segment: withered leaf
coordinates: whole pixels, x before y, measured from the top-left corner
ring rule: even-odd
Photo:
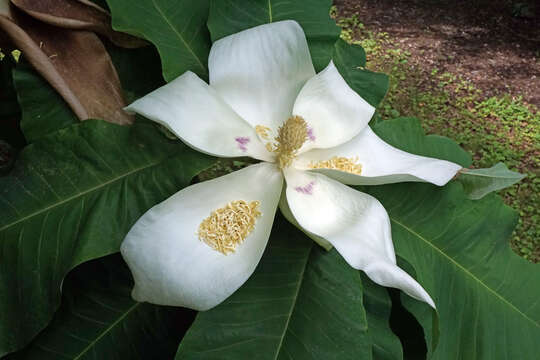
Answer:
[[[12,9],[11,19],[0,15],[0,27],[38,72],[53,86],[69,105],[80,120],[96,118],[119,124],[128,124],[133,121],[133,117],[126,114],[122,109],[126,105],[117,73],[107,52],[100,39],[92,32],[80,30],[71,30],[55,27],[38,21],[19,11]]]
[[[109,13],[96,4],[70,0],[11,0],[11,3],[29,15],[43,22],[59,27],[71,29],[86,30],[95,32],[106,37],[116,45],[127,48],[134,48],[149,45],[146,41],[124,33],[114,31],[111,26],[111,21]]]

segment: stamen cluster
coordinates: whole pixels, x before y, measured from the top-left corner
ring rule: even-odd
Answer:
[[[301,116],[293,116],[288,119],[285,122],[278,130],[278,136],[275,138],[276,142],[275,147],[273,150],[277,155],[279,167],[283,169],[291,165],[292,161],[297,155],[298,150],[299,150],[308,138],[308,127],[306,122]]]
[[[332,159],[315,162],[311,162],[309,165],[310,168],[315,169],[320,169],[322,168],[339,170],[359,175],[361,175],[362,165],[358,163],[358,157],[350,158],[333,156]]]
[[[229,203],[224,207],[213,211],[208,218],[204,219],[199,226],[198,233],[199,240],[203,241],[213,249],[226,255],[229,253],[234,252],[237,245],[241,244],[254,228],[256,219],[262,215],[258,208],[260,203],[256,201],[247,202],[243,200],[237,200]]]

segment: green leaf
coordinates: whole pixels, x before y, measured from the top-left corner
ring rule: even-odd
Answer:
[[[208,79],[207,61],[210,47],[210,41],[206,23],[208,15],[209,0],[190,1],[186,0],[154,0],[134,2],[130,0],[107,0],[112,16],[112,25],[115,30],[125,32],[146,39],[155,45],[161,57],[163,74],[166,81],[170,81],[189,69],[205,79]]]
[[[13,71],[13,79],[22,113],[21,124],[21,128],[27,141],[30,143],[44,136],[66,127],[70,125],[78,123],[78,119],[58,93],[38,74],[33,69],[29,64],[24,61],[19,61],[18,65]]]
[[[182,308],[165,307],[135,302],[131,297],[132,280],[128,269],[118,254],[83,264],[69,274],[63,286],[64,290],[62,304],[50,325],[25,349],[6,358],[6,360],[40,359],[42,360],[75,359],[173,359],[179,341],[188,324],[192,312]]]
[[[166,140],[152,124],[138,123],[130,127],[114,125],[100,120],[88,120],[45,137],[24,149],[10,175],[0,179],[0,295],[0,311],[3,315],[0,324],[0,356],[22,347],[49,322],[60,301],[60,287],[63,279],[70,270],[80,263],[118,251],[121,241],[134,222],[149,208],[189,184],[193,176],[211,164],[210,158],[193,151],[177,141]]]
[[[437,347],[440,335],[438,322],[439,318],[437,311],[427,304],[416,300],[401,292],[399,299],[394,299],[394,301],[399,301],[403,311],[408,311],[421,325],[421,331],[423,330],[424,336],[423,343],[420,338],[412,338],[410,335],[405,341],[409,342],[408,347],[409,347],[408,351],[412,352],[416,356],[426,356],[425,352],[427,351],[427,359],[431,358],[433,350]],[[397,258],[399,267],[400,267],[416,278],[416,273],[413,267],[406,261],[402,258],[398,256]],[[425,348],[419,349],[421,343]],[[399,315],[403,316],[403,312]],[[425,345],[430,343],[430,346]]]
[[[349,86],[371,105],[377,107],[384,98],[389,88],[389,77],[383,73],[372,72],[363,68],[366,62],[365,52],[361,46],[348,44],[344,40],[339,39],[334,48],[333,60],[338,70]]]
[[[540,268],[519,257],[510,250],[508,240],[517,220],[516,213],[502,203],[500,198],[492,194],[479,201],[467,200],[460,183],[453,182],[441,189],[429,184],[409,183],[363,188],[382,202],[390,216],[394,243],[397,254],[404,259],[413,267],[419,281],[434,299],[439,315],[438,323],[440,334],[437,347],[433,348],[432,341],[427,341],[433,359],[535,359],[540,351],[540,281]],[[424,148],[423,155],[447,153],[448,159],[458,162],[463,160],[462,155],[444,150],[449,148],[448,141],[441,141],[437,148],[437,138],[413,146],[410,133],[399,132],[404,128],[399,125],[408,118],[391,122],[385,121],[375,126],[380,136],[389,133],[393,124],[398,135],[392,143],[400,148]],[[431,333],[435,319],[423,315],[420,319],[426,333]]]
[[[540,301],[540,268],[519,257],[509,249],[508,239],[516,223],[515,213],[496,196],[489,196],[479,201],[467,200],[460,185],[453,183],[441,190],[426,184],[405,184],[376,188],[369,192],[378,198],[389,212],[396,251],[414,267],[419,281],[432,296],[438,309],[440,333],[437,348],[433,350],[433,359],[454,359],[458,358],[483,359],[534,359],[540,350]],[[429,318],[428,322],[421,321],[427,333],[431,332]]]
[[[302,1],[288,0],[245,0],[240,3],[234,0],[211,0],[210,11],[208,21],[208,27],[213,41],[240,31],[263,24],[285,20],[295,20],[302,26],[307,38],[311,55],[316,71],[324,69],[330,61],[333,53],[333,46],[340,34],[340,29],[329,16],[332,0],[306,0]]]
[[[370,336],[372,343],[372,354],[374,360],[398,360],[403,359],[403,353],[401,344],[399,339],[392,331],[389,324],[390,313],[392,305],[389,294],[385,288],[378,285],[373,282],[361,271],[361,275],[363,287],[364,305],[367,316],[368,327]]]
[[[340,38],[334,45],[334,61],[338,60],[338,61],[342,62],[348,71],[360,68],[365,68],[367,60],[365,51],[361,45],[355,44],[350,44]]]
[[[371,359],[371,344],[367,329],[366,317],[362,304],[362,291],[360,274],[349,266],[335,250],[328,252],[319,247],[279,216],[274,225],[268,247],[254,274],[238,291],[216,308],[199,314],[180,345],[176,359],[246,359],[254,357],[258,359]]]
[[[161,71],[161,65],[159,55],[155,47],[150,46],[134,49],[129,49],[121,48],[107,43],[107,50],[111,58],[119,76],[126,99],[128,104],[147,94],[165,84]]]
[[[121,48],[109,43],[104,43],[119,76],[126,102],[131,103],[165,84],[161,70],[161,65],[159,55],[156,48],[152,45],[134,49]],[[170,133],[166,133],[167,137],[171,139],[177,139],[175,135],[169,136]],[[164,126],[159,126],[157,129],[164,130]]]
[[[448,138],[436,135],[425,135],[419,120],[415,118],[396,118],[398,119],[386,120],[379,122],[372,127],[373,131],[387,143],[404,151],[420,155],[451,161],[467,168],[472,162],[471,155],[460,147],[457,143]]]
[[[502,163],[498,163],[495,165],[486,169],[462,169],[458,178],[457,178],[462,184],[465,191],[470,199],[479,199],[492,192],[506,188],[522,180],[526,175],[511,171]]]

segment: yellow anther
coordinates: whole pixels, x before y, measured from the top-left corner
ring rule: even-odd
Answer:
[[[268,127],[260,125],[257,125],[255,128],[256,133],[263,139],[265,140],[269,140],[269,133],[271,129]]]
[[[277,143],[274,150],[277,154],[279,161],[279,165],[281,169],[288,167],[296,156],[297,152],[308,138],[308,127],[306,122],[301,116],[293,116],[288,119],[285,122],[278,130],[278,135],[275,139]]]
[[[271,152],[275,152],[273,151],[275,150],[272,144],[268,142],[268,143],[265,144],[265,146],[267,150],[267,151]]]
[[[247,202],[243,200],[237,200],[229,203],[224,207],[211,212],[210,216],[202,221],[199,226],[198,233],[199,240],[203,241],[213,249],[226,255],[231,252],[235,252],[235,248],[244,241],[254,228],[256,219],[262,215],[258,208],[260,203],[259,201],[255,201]]]
[[[322,168],[339,170],[355,174],[360,175],[362,170],[362,165],[358,163],[358,157],[350,158],[333,156],[331,159],[322,161],[314,162],[310,162],[309,167],[313,169],[318,169]]]

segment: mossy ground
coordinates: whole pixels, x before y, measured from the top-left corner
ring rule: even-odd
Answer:
[[[343,29],[342,38],[349,42],[360,44],[365,49],[367,56],[367,68],[374,71],[384,72],[390,76],[390,89],[385,99],[379,107],[378,112],[383,120],[403,116],[414,116],[420,119],[426,132],[446,136],[453,139],[473,155],[473,167],[478,168],[490,167],[498,162],[503,162],[512,170],[527,174],[526,178],[519,183],[500,192],[506,203],[518,211],[520,216],[518,225],[511,238],[511,246],[519,255],[534,262],[540,262],[540,179],[539,175],[540,163],[540,112],[538,108],[525,102],[519,97],[509,93],[489,96],[460,74],[440,71],[436,66],[418,66],[410,61],[411,54],[387,33],[367,29],[356,15],[344,17],[334,8],[333,13],[337,22]]]

